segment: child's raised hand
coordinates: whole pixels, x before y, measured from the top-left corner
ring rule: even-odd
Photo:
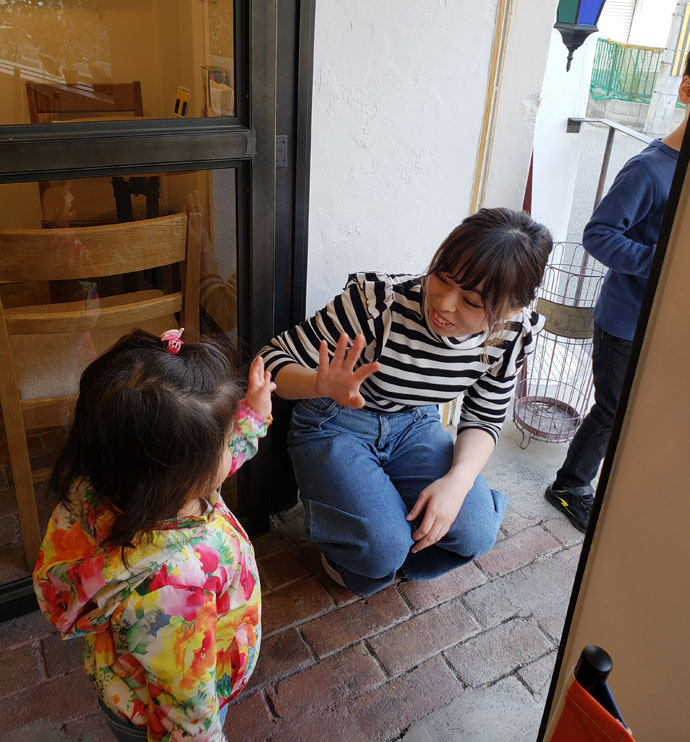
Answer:
[[[271,394],[276,388],[276,384],[271,379],[271,375],[269,371],[265,371],[263,359],[259,356],[254,359],[251,365],[248,376],[249,385],[245,397],[247,404],[257,413],[266,419],[270,416],[272,407]]]
[[[378,362],[363,364],[355,372],[354,368],[365,346],[365,338],[361,335],[357,335],[351,348],[347,351],[349,339],[347,335],[343,333],[339,339],[332,359],[329,363],[326,341],[322,341],[319,350],[319,357],[320,361],[316,379],[316,391],[321,396],[329,397],[343,406],[351,408],[362,408],[366,402],[359,391],[361,383],[368,377],[379,370]]]

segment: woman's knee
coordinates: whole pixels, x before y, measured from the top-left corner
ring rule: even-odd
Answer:
[[[469,559],[474,559],[488,552],[494,546],[507,504],[507,499],[502,492],[489,489],[482,477],[475,485],[468,495],[454,524],[439,545],[448,550],[453,551]]]
[[[410,525],[404,519],[404,512],[386,514],[387,518],[382,518],[376,513],[352,513],[325,502],[314,501],[303,497],[308,535],[313,543],[335,562],[359,574],[373,578],[383,578],[395,572],[407,558],[412,543]]]
[[[464,550],[463,555],[468,557],[474,559],[487,553],[492,549],[497,540],[500,521],[498,521],[494,524],[488,525],[480,532],[473,533],[471,538],[463,545]]]
[[[395,574],[405,561],[410,553],[410,549],[413,544],[409,525],[405,523],[406,528],[389,528],[385,535],[380,531],[371,534],[369,540],[362,550],[362,558],[360,574],[376,579],[384,578]]]

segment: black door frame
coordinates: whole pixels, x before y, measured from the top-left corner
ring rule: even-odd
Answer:
[[[238,273],[248,278],[238,286],[239,332],[253,353],[276,333],[304,318],[312,73],[315,0],[235,0],[236,117],[60,124],[59,134],[53,124],[0,125],[0,184],[103,176],[233,168],[237,171]],[[254,460],[241,470],[240,504],[250,534],[268,529],[269,513],[295,502],[296,490],[284,452],[285,409],[279,409],[274,416],[280,420]],[[0,586],[0,620],[36,609],[30,577]],[[276,119],[288,128],[287,164],[276,177]]]
[[[286,330],[304,319],[306,298],[307,253],[314,40],[315,0],[280,0],[278,7],[276,134],[286,139],[287,167],[276,167],[275,301],[273,334]],[[271,480],[270,511],[274,512],[291,506],[297,501],[297,488],[285,446],[293,403],[274,397],[272,431],[264,452],[270,461]]]

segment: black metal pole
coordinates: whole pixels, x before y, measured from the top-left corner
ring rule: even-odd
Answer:
[[[616,129],[609,126],[606,144],[605,146],[597,189],[594,202],[593,211],[595,210],[602,198],[606,180],[611,153]],[[589,254],[583,250],[583,255],[580,272],[575,294],[575,304],[577,307],[582,290],[589,259]]]
[[[608,134],[603,157],[599,180],[596,193],[593,207],[593,211],[596,209],[602,197],[606,179],[616,129],[609,126]]]

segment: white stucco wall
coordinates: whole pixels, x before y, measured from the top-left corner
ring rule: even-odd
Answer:
[[[468,214],[494,34],[497,0],[478,2],[474,0],[382,0],[378,2],[319,0],[316,9],[307,301],[307,313],[313,313],[342,288],[348,273],[356,270],[421,271],[447,233]],[[533,144],[535,157],[533,213],[561,239],[565,236],[577,162],[577,136],[564,134],[567,117],[584,113],[582,74],[592,55],[578,49],[570,73],[565,73],[566,50],[553,28],[558,0],[512,0],[502,72],[479,206],[521,207]]]
[[[519,210],[522,206],[529,165],[537,114],[540,104],[541,91],[558,0],[517,0],[513,5],[509,20],[505,57],[500,82],[500,87],[486,178],[479,205],[488,207],[505,206]]]
[[[316,7],[307,301],[308,314],[324,305],[344,284],[348,273],[355,270],[422,271],[440,241],[468,212],[495,20],[496,0],[376,0],[319,0]]]
[[[581,117],[585,115],[597,34],[591,35],[574,55],[570,70],[566,71],[567,50],[558,31],[553,29],[541,96],[541,103],[536,118],[534,141],[533,189],[532,212],[534,218],[548,226],[555,240],[566,240],[570,212],[580,153],[580,135],[566,132],[567,118],[572,117]]]

